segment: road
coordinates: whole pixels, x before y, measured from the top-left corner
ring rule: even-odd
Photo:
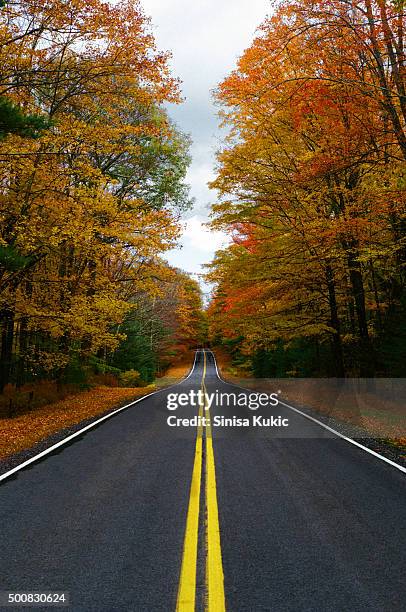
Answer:
[[[186,611],[207,609],[211,612],[302,611],[406,611],[406,499],[405,474],[280,404],[252,410],[243,405],[230,407],[207,403],[168,410],[168,394],[198,392],[251,394],[219,380],[212,352],[198,351],[192,372],[185,381],[137,403],[1,483],[0,490],[1,559],[0,590],[16,592],[69,592],[69,611]],[[273,416],[289,420],[286,427],[214,427],[215,416],[243,418]],[[199,414],[207,419],[198,426],[168,426],[168,417],[186,419]],[[52,608],[19,606],[19,610]]]

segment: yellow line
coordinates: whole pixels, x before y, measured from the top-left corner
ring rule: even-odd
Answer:
[[[210,418],[208,419],[206,429],[206,495],[207,517],[206,529],[207,547],[206,579],[207,591],[207,604],[206,609],[210,612],[225,612],[224,580],[223,573],[218,514],[214,454],[213,449]],[[196,443],[194,463],[184,541],[182,562],[177,601],[176,612],[194,612],[196,603],[196,584],[198,541],[200,498],[202,467],[202,439],[203,433],[199,418]],[[207,367],[205,352],[201,389],[206,393],[205,379]],[[199,417],[203,416],[204,403],[199,406]],[[208,410],[204,412],[204,416],[211,417]]]
[[[202,466],[202,426],[199,424],[197,431],[195,454],[186,526],[184,541],[182,562],[178,593],[176,610],[179,612],[194,612],[195,608],[198,540],[200,497]],[[202,406],[199,407],[199,416],[202,416],[203,412]]]
[[[207,516],[207,554],[206,573],[207,595],[207,605],[206,610],[209,612],[224,612],[226,609],[225,603],[224,582],[221,547],[216,484],[215,465],[210,419],[208,419],[206,429],[206,494]]]

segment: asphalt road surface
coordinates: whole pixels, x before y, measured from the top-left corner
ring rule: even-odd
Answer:
[[[185,381],[137,403],[1,483],[0,490],[0,590],[13,593],[70,593],[67,609],[77,611],[187,611],[207,609],[211,612],[302,611],[406,611],[406,477],[402,472],[282,405],[261,407],[254,411],[243,405],[242,396],[251,393],[222,382],[217,375],[213,353],[198,351],[192,372]],[[201,390],[200,401],[168,410],[168,397],[177,402],[177,394]],[[209,411],[207,397],[216,393],[239,394],[239,407],[213,400]],[[216,417],[249,419],[250,426],[215,426]],[[253,417],[274,418],[273,426],[251,426]],[[177,419],[189,419],[200,414],[199,424],[170,426]],[[16,610],[50,610],[52,607],[17,604]],[[5,605],[0,610],[13,610]]]

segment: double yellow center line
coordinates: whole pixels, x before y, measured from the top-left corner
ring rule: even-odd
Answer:
[[[203,433],[205,433],[205,473],[206,521],[205,525],[207,553],[206,570],[206,611],[211,612],[225,612],[224,578],[223,573],[217,498],[214,454],[209,410],[205,411],[206,423],[204,430],[200,418],[197,432],[194,463],[184,541],[182,562],[177,601],[177,612],[194,612],[196,607],[196,591],[200,502],[203,455]],[[205,380],[207,365],[205,351],[201,387],[204,399],[206,396]],[[199,417],[203,416],[205,405],[205,399],[199,407]]]

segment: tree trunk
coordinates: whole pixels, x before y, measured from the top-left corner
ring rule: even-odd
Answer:
[[[368,328],[365,301],[365,295],[361,265],[358,259],[358,251],[355,245],[351,245],[347,250],[347,257],[352,295],[354,299],[355,308],[357,316],[360,353],[359,363],[361,377],[370,377],[374,375],[374,361]]]
[[[10,309],[5,309],[0,312],[1,332],[1,348],[0,371],[0,392],[3,392],[5,387],[11,380],[12,368],[13,348],[14,326],[14,312]]]
[[[332,348],[336,371],[336,377],[341,378],[345,377],[345,373],[341,335],[340,324],[337,305],[334,276],[333,271],[330,265],[327,265],[325,273],[326,273],[326,278],[328,289],[329,298],[330,316],[331,325],[335,331],[332,337]]]
[[[26,381],[26,354],[28,346],[28,321],[27,317],[23,317],[21,321],[19,326],[18,337],[18,351],[17,355],[16,376],[16,383],[17,387],[22,386]]]

